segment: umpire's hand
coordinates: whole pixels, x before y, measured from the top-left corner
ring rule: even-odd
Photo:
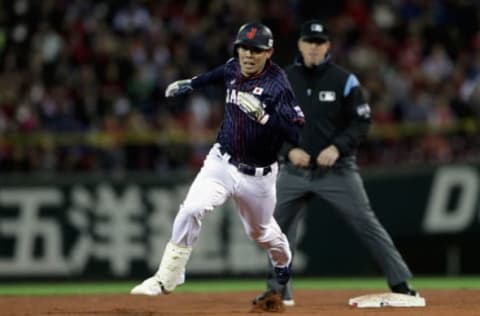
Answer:
[[[318,165],[324,167],[330,167],[334,165],[338,159],[340,155],[340,153],[338,149],[335,145],[330,145],[319,153],[316,160]]]
[[[289,151],[288,156],[288,157],[290,161],[294,166],[301,167],[309,167],[311,158],[311,156],[301,148],[294,148]]]

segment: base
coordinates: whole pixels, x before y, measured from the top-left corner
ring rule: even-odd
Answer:
[[[413,296],[404,294],[392,293],[388,292],[386,293],[370,294],[357,297],[349,299],[348,305],[359,308],[369,308],[392,307],[426,307],[426,302],[424,298],[419,296]]]

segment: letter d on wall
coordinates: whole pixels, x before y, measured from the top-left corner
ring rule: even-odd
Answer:
[[[475,214],[475,207],[478,189],[478,179],[476,169],[468,166],[454,166],[440,168],[436,173],[433,183],[429,199],[423,224],[424,230],[429,233],[453,233],[462,231],[471,223]],[[449,202],[455,189],[459,190],[457,202],[449,207]]]

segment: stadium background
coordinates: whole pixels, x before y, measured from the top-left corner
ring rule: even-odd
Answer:
[[[271,27],[275,35],[275,61],[284,67],[295,55],[297,24],[312,17],[325,19],[333,33],[333,59],[356,72],[366,90],[373,113],[374,126],[369,139],[363,146],[358,158],[374,208],[417,275],[462,275],[479,274],[478,236],[480,231],[479,181],[480,41],[480,9],[477,1],[347,1],[323,2],[275,0],[267,1],[46,1],[0,1],[0,279],[90,279],[143,277],[155,269],[170,232],[171,222],[195,171],[199,168],[222,116],[223,90],[213,88],[169,101],[162,96],[167,83],[176,79],[190,77],[226,61],[232,53],[231,43],[238,27],[246,21],[259,20]],[[308,276],[380,275],[356,239],[320,200],[307,213],[296,262],[296,274]],[[202,276],[216,277],[258,275],[266,271],[266,258],[244,235],[230,203],[210,215],[189,266],[189,277]]]

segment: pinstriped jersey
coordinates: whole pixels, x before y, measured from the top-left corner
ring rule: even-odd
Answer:
[[[217,142],[237,161],[256,166],[268,166],[277,160],[279,151],[284,141],[288,142],[294,145],[298,144],[300,131],[304,121],[304,117],[301,109],[296,102],[294,94],[283,70],[269,59],[265,68],[260,74],[250,77],[245,77],[241,74],[239,62],[236,58],[232,58],[223,65],[192,80],[192,87],[196,89],[212,83],[223,83],[226,89],[225,100],[225,115],[217,136]],[[252,93],[264,103],[266,112],[271,116],[265,126],[249,118],[238,106],[238,95],[240,91]]]

